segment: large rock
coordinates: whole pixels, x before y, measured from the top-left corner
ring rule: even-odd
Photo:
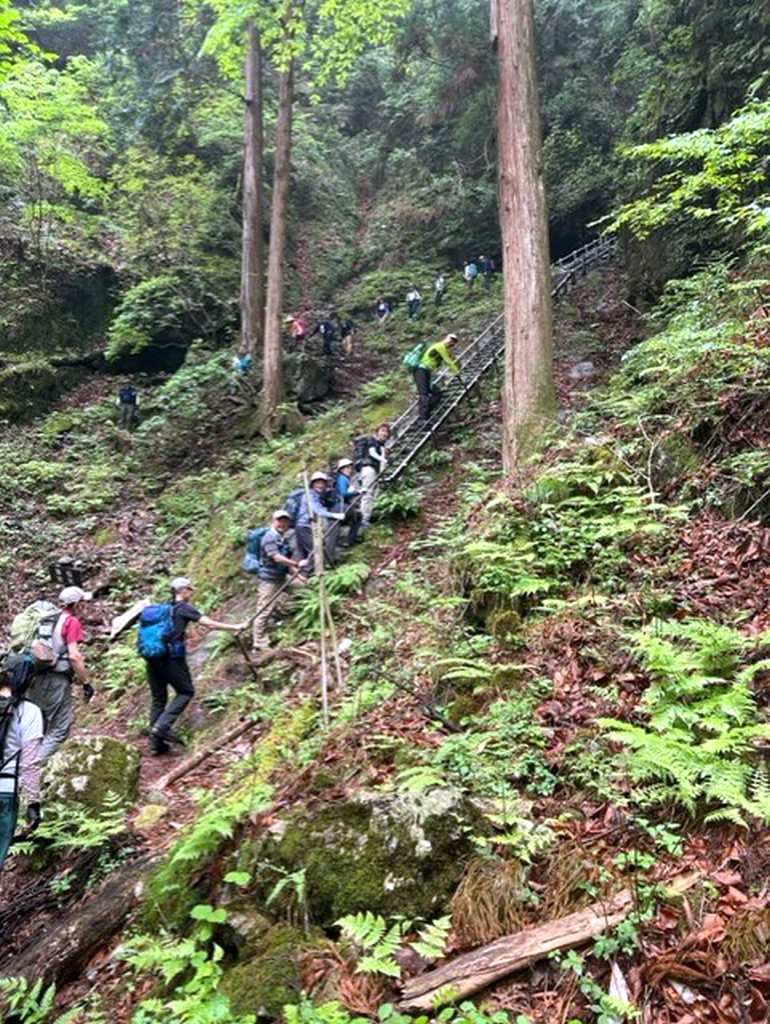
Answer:
[[[137,797],[140,761],[140,754],[135,747],[112,738],[95,736],[70,740],[54,754],[44,770],[43,801],[48,808],[60,803],[79,805],[93,814],[98,815],[117,806],[126,807],[134,803]]]
[[[306,897],[312,921],[325,928],[345,914],[368,910],[388,917],[398,914],[411,918],[430,918],[444,908],[459,879],[465,863],[475,848],[469,836],[488,831],[482,813],[457,790],[452,788],[435,788],[420,792],[396,792],[358,791],[345,802],[304,809],[287,822],[282,835],[257,852],[258,860],[290,872],[304,871]]]

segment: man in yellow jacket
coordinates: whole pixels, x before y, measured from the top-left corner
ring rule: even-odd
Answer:
[[[418,416],[420,424],[426,424],[432,413],[439,405],[442,397],[440,389],[432,383],[432,376],[444,362],[452,374],[457,375],[460,371],[460,367],[449,350],[459,342],[457,334],[450,333],[443,339],[427,347],[414,374],[418,397]]]

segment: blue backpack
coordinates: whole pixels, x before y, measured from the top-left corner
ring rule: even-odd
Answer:
[[[166,657],[169,653],[169,643],[174,630],[173,613],[173,606],[170,602],[146,606],[140,614],[138,625],[137,650],[140,655],[147,659]]]
[[[243,564],[243,568],[246,573],[252,574],[257,573],[262,565],[262,557],[261,548],[262,540],[270,528],[266,526],[253,529],[248,534],[245,554]]]
[[[300,511],[303,500],[305,496],[305,491],[304,487],[298,487],[289,493],[284,503],[284,510],[289,513],[292,527],[296,526],[296,521]]]

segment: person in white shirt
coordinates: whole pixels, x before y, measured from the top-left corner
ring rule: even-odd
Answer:
[[[384,422],[377,428],[365,458],[362,462],[359,470],[361,489],[361,500],[360,504],[362,517],[361,528],[366,529],[370,524],[378,488],[377,482],[388,461],[386,446],[391,434],[390,425]]]
[[[22,795],[26,802],[26,817],[30,831],[37,827],[41,818],[40,803],[40,758],[43,736],[43,716],[39,708],[30,701],[14,698],[12,680],[8,672],[4,671],[0,673],[0,866],[2,866],[13,838],[18,817],[19,799]]]

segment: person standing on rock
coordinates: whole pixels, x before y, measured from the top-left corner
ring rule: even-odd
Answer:
[[[171,608],[172,631],[167,644],[167,653],[160,657],[146,658],[147,676],[152,698],[150,713],[150,750],[153,755],[163,755],[169,752],[169,742],[182,742],[172,730],[173,725],[195,695],[191,674],[186,658],[186,631],[189,623],[199,623],[206,628],[234,632],[240,632],[248,627],[248,621],[230,625],[204,615],[189,602],[195,586],[188,577],[176,577],[171,584],[172,597]],[[168,693],[169,687],[175,692],[175,698],[168,705]]]

